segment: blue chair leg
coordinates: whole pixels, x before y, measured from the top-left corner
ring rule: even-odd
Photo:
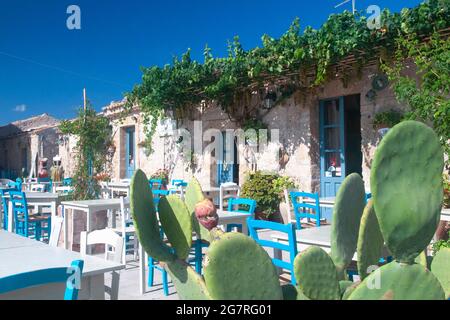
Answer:
[[[162,280],[164,295],[167,296],[169,295],[168,286],[168,281],[167,272],[164,268],[162,271]]]
[[[35,240],[39,241],[41,240],[42,228],[42,224],[40,223],[35,223],[34,226]]]
[[[148,286],[151,287],[153,286],[154,280],[154,259],[150,257],[149,256],[148,263],[149,272],[148,281]]]
[[[202,273],[202,241],[200,240],[196,240],[195,247],[195,264],[196,272],[201,275]]]

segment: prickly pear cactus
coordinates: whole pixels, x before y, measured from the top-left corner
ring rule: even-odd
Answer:
[[[159,225],[154,207],[152,191],[149,186],[148,179],[143,171],[137,170],[132,179],[130,189],[130,209],[135,225],[137,235],[141,244],[147,253],[152,257],[160,261],[171,261],[177,257],[172,253],[171,248],[166,245],[161,238],[160,234]]]
[[[357,255],[358,259],[357,263],[358,271],[362,281],[368,274],[368,270],[370,266],[377,266],[380,258],[382,255],[382,251],[384,244],[384,240],[380,230],[377,218],[373,206],[373,202],[370,200],[366,206],[361,221],[357,246]]]
[[[174,249],[176,254],[179,259],[183,260],[187,258],[192,246],[192,223],[191,216],[184,202],[176,195],[169,195],[171,196],[161,198],[159,205],[159,216],[162,227],[169,241]]]
[[[338,270],[339,277],[342,281],[345,277],[345,270],[352,260],[356,250],[361,217],[363,213],[365,205],[365,192],[364,183],[362,179],[358,174],[354,173],[346,177],[339,189],[333,211],[333,219],[331,235],[331,257]]]
[[[198,274],[184,261],[177,260],[172,262],[167,265],[167,270],[176,287],[178,296],[182,300],[212,300],[205,283],[202,277]]]
[[[405,121],[391,129],[383,139],[378,147],[372,166],[371,177],[371,188],[375,210],[385,242],[395,259],[401,262],[412,263],[430,242],[438,225],[443,196],[442,175],[444,162],[442,147],[436,134],[427,125],[414,121]]]
[[[434,274],[441,284],[445,292],[447,300],[450,298],[450,248],[441,248],[436,254],[431,264],[431,270],[433,274]]]
[[[212,242],[208,250],[204,265],[204,277],[208,291],[213,299],[226,300],[279,300],[283,299],[283,293],[279,281],[277,271],[266,251],[248,236],[238,233],[225,233],[217,240]]]
[[[199,223],[195,215],[195,207],[200,201],[206,200],[200,184],[196,178],[193,178],[189,183],[185,191],[185,202],[188,209],[191,215],[193,229],[200,237],[202,239],[209,241],[210,237],[209,231]]]
[[[341,296],[337,270],[330,256],[321,248],[313,246],[298,254],[294,261],[294,270],[295,276],[298,282],[298,287],[303,294],[310,299],[315,300],[339,300]]]
[[[443,300],[445,296],[444,292],[439,282],[433,274],[421,265],[417,264],[411,264],[399,263],[394,261],[383,266],[379,269],[373,272],[356,288],[353,291],[348,298],[350,300],[378,300],[382,299],[397,300]]]

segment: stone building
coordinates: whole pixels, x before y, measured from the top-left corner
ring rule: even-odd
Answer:
[[[31,175],[35,177],[37,171],[39,159],[48,158],[50,167],[53,157],[57,155],[59,151],[59,135],[58,126],[60,121],[46,114],[42,114],[25,120],[16,121],[5,126],[0,127],[0,173],[3,177],[14,179],[24,173],[28,176]]]
[[[256,152],[253,156],[257,165],[249,160],[247,146],[238,145],[234,164],[225,166],[217,161],[215,152],[205,151],[188,156],[180,151],[176,141],[179,137],[171,134],[161,122],[153,138],[153,153],[147,155],[145,144],[145,126],[142,120],[142,116],[137,109],[122,120],[120,116],[124,102],[115,102],[103,109],[104,115],[111,118],[113,126],[115,149],[111,174],[114,179],[129,179],[136,168],[142,169],[149,175],[163,168],[168,169],[172,178],[189,180],[193,176],[197,177],[205,188],[217,186],[223,182],[232,181],[242,184],[247,172],[255,169],[274,172],[294,178],[300,190],[311,192],[319,192],[324,196],[333,196],[346,175],[357,171],[363,176],[367,191],[370,191],[370,169],[375,149],[381,137],[378,129],[374,127],[374,118],[377,113],[394,109],[401,111],[404,107],[399,105],[386,79],[380,75],[376,64],[368,65],[364,68],[360,77],[355,77],[346,85],[337,77],[328,81],[312,94],[304,95],[300,92],[296,92],[289,98],[272,108],[267,109],[262,106],[258,112],[263,122],[267,125],[269,130],[278,130],[278,141],[270,141],[263,152]],[[186,117],[176,122],[176,128],[186,128],[194,139],[199,139],[199,134],[193,135],[194,131],[195,121],[200,121],[202,134],[212,128],[225,132],[230,129],[239,129],[218,106],[199,106]],[[205,147],[212,140],[204,139],[201,144]],[[375,85],[374,81],[382,81],[382,86]]]

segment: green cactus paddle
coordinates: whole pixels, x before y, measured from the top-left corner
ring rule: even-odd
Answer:
[[[345,279],[345,270],[352,260],[357,247],[358,235],[360,225],[361,217],[363,213],[365,205],[365,192],[364,183],[362,179],[357,173],[348,175],[339,189],[333,211],[333,219],[331,235],[331,257],[338,271],[340,281]]]
[[[375,210],[383,237],[389,249],[397,260],[401,262],[412,263],[430,242],[436,230],[439,220],[443,196],[442,178],[443,164],[444,166],[443,151],[439,139],[432,129],[422,123],[414,121],[405,121],[391,129],[379,145],[373,161],[371,175],[371,187]]]
[[[226,233],[218,239],[212,242],[205,259],[204,268],[204,276],[207,288],[212,298],[222,300],[283,300],[283,293],[279,281],[277,271],[266,251],[252,239],[245,235],[238,233]]]
[[[361,221],[357,246],[357,255],[358,259],[357,263],[358,271],[362,281],[368,274],[368,269],[372,266],[377,266],[380,258],[382,254],[382,250],[384,245],[384,240],[380,230],[377,218],[373,206],[373,202],[369,201],[364,211]]]
[[[150,256],[160,261],[171,261],[177,257],[171,252],[171,248],[166,245],[161,238],[160,234],[159,225],[154,206],[152,192],[149,185],[148,179],[143,171],[137,170],[132,179],[130,189],[130,210],[133,218],[136,231],[140,243],[148,254]]]
[[[341,296],[337,271],[333,262],[329,255],[322,249],[315,246],[313,246],[298,254],[294,261],[294,270],[296,279],[297,279],[299,288],[304,295],[313,300],[339,300]]]
[[[161,198],[158,208],[159,208],[159,216],[162,228],[172,246],[175,250],[175,252],[179,259],[185,260],[188,256],[192,246],[192,221],[188,210],[184,202],[176,195],[169,195],[171,196]]]
[[[441,284],[445,292],[447,300],[450,298],[450,248],[441,248],[436,254],[431,264],[431,270],[433,274],[434,274]]]

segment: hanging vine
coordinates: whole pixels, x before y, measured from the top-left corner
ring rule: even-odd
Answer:
[[[147,136],[150,141],[157,124],[157,119],[163,115],[166,110],[174,110],[176,114],[184,114],[180,110],[187,110],[204,102],[217,104],[233,119],[237,119],[242,123],[253,114],[244,110],[236,110],[236,102],[263,89],[268,84],[287,88],[284,98],[299,90],[307,92],[326,82],[330,74],[337,75],[330,67],[348,56],[353,56],[356,61],[355,67],[357,75],[366,61],[380,56],[380,47],[386,56],[390,56],[396,48],[396,40],[411,33],[428,34],[450,27],[450,0],[429,0],[412,9],[405,9],[400,13],[392,13],[388,10],[384,10],[381,17],[382,27],[376,30],[368,29],[366,17],[348,12],[331,15],[319,30],[308,27],[301,34],[300,21],[296,19],[287,32],[277,40],[265,34],[262,38],[262,46],[247,51],[243,48],[237,36],[228,45],[228,55],[224,57],[214,57],[210,48],[206,45],[203,63],[192,60],[190,49],[179,58],[174,58],[173,63],[162,67],[143,68],[142,84],[136,85],[127,97],[129,107],[139,105],[140,110],[145,114],[148,127]],[[345,69],[341,76],[344,83],[348,83],[351,75]],[[243,103],[241,109],[250,107]]]

